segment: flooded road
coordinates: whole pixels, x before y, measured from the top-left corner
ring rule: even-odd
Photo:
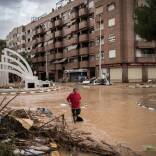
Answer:
[[[145,108],[138,106],[137,103],[140,99],[153,96],[154,98],[156,95],[156,88],[139,88],[131,89],[121,85],[117,85],[113,86],[97,86],[87,87],[79,86],[80,91],[82,98],[82,115],[85,121],[83,124],[76,125],[83,129],[91,131],[98,137],[104,136],[109,142],[116,142],[116,141],[129,146],[138,151],[143,151],[147,145],[149,145],[156,148],[156,111],[151,111]],[[66,98],[70,92],[72,88],[68,87],[62,90],[55,92],[44,93],[40,94],[24,95],[20,95],[15,101],[15,106],[38,107],[46,107],[52,110],[54,113],[59,114],[64,113],[68,121],[71,122],[71,114],[69,106],[67,105]]]

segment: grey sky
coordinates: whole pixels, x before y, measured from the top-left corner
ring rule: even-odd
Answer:
[[[0,39],[5,39],[6,35],[15,27],[26,24],[31,21],[31,17],[37,17],[45,13],[49,13],[53,7],[54,8],[55,8],[56,2],[59,0],[0,0]]]

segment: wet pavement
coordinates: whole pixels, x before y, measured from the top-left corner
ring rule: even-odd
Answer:
[[[82,96],[82,115],[85,120],[83,124],[78,124],[74,126],[90,131],[100,138],[104,137],[108,142],[114,143],[118,142],[126,145],[132,148],[137,151],[141,151],[146,150],[146,146],[150,146],[156,149],[156,111],[154,111],[141,107],[137,104],[141,99],[145,99],[150,98],[150,101],[154,101],[156,94],[156,88],[128,88],[123,85],[115,85],[111,86],[91,86],[93,87],[85,86],[79,86],[80,92]],[[60,114],[64,113],[67,119],[70,124],[72,122],[71,113],[69,106],[67,105],[66,98],[70,92],[72,88],[68,87],[59,91],[53,92],[24,95],[20,95],[14,102],[14,106],[37,107],[46,107],[52,110],[55,114]],[[60,156],[64,156],[69,155],[64,153]],[[155,101],[153,105],[156,105]],[[148,155],[147,153],[144,155]]]

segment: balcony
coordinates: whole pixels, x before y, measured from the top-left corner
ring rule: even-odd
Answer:
[[[89,21],[89,27],[94,27],[94,19],[93,19]]]
[[[41,43],[44,42],[44,39],[40,37],[41,38],[37,38],[37,43]]]
[[[55,37],[62,37],[62,31],[58,30],[55,32]]]
[[[83,29],[88,27],[88,25],[87,21],[81,21],[79,24],[79,29]]]
[[[63,53],[56,53],[55,57],[57,58],[55,59],[59,59],[63,58]]]
[[[38,52],[38,48],[34,48],[33,50],[32,48],[32,53],[34,54]]]
[[[56,70],[62,70],[63,67],[62,64],[56,64]]]
[[[87,55],[88,53],[88,48],[80,48],[79,52],[81,56],[82,55]]]
[[[78,12],[74,11],[76,12],[72,12],[70,18],[72,20],[78,18]]]
[[[37,63],[37,58],[35,57],[30,60],[34,63]]]
[[[88,34],[81,34],[79,37],[79,42],[88,42]]]
[[[48,54],[48,60],[51,61],[55,59],[55,55],[54,54],[50,54],[49,56]]]
[[[137,57],[136,58],[136,62],[143,63],[155,63],[156,61],[156,54],[146,54],[145,56]]]
[[[63,42],[63,47],[66,47],[70,45],[70,40],[66,39],[64,39]]]
[[[63,31],[63,36],[66,36],[70,34],[71,32],[71,28],[65,28]]]
[[[89,60],[89,67],[96,67],[96,60]]]
[[[89,62],[87,61],[80,61],[80,68],[88,68],[89,66]]]
[[[36,45],[38,43],[37,39],[34,39],[33,41],[33,45]]]
[[[78,31],[78,24],[73,24],[70,29],[70,32],[74,32]]]
[[[50,45],[49,43],[46,47],[45,45],[45,51],[48,51],[54,49],[54,44],[52,42]]]
[[[57,41],[56,43],[55,41],[55,48],[61,48],[63,46],[61,41]]]
[[[75,50],[72,50],[68,52],[64,52],[63,56],[66,58],[75,57],[73,56],[78,56],[78,49],[73,49]]]
[[[44,57],[40,57],[42,56],[38,57],[38,62],[45,62],[45,57],[43,56]]]
[[[55,27],[55,23],[54,22],[50,22],[49,25],[50,30],[51,29]]]
[[[95,36],[98,37],[100,36],[100,29],[99,29],[95,31]],[[102,29],[101,32],[102,36],[104,33],[104,29]]]
[[[99,15],[96,15],[95,20],[95,21],[99,23],[100,21],[101,20]],[[103,14],[99,14],[102,16],[103,16]]]
[[[94,47],[89,47],[89,54],[96,54],[98,50],[96,46],[92,46]]]
[[[55,27],[62,26],[62,21],[63,20],[59,19],[55,21]]]
[[[44,50],[45,52],[44,47],[38,47],[38,52],[44,52]]]
[[[50,71],[55,70],[55,65],[53,64],[51,65],[49,65],[48,68],[49,71],[52,70]]]
[[[136,41],[136,47],[141,48],[156,48],[156,42],[152,42],[140,41]]]
[[[89,39],[90,41],[94,41],[95,39],[95,33],[94,32],[90,34],[89,35]]]
[[[70,39],[71,44],[78,44],[78,37],[74,37]]]
[[[78,69],[79,68],[79,64],[78,61],[72,61],[74,62],[67,63],[65,67],[66,70],[74,69]]]
[[[49,41],[49,40],[54,38],[54,33],[50,33],[45,36],[45,41]]]
[[[95,13],[94,12],[94,8],[89,8],[89,11],[88,9],[89,14]]]
[[[34,30],[33,32],[33,36],[37,35],[37,30]]]
[[[42,34],[44,32],[43,28],[38,28],[37,30],[37,34]]]
[[[88,11],[87,8],[81,8],[79,11],[79,16],[84,16],[88,15]]]
[[[38,71],[40,72],[44,72],[45,70],[45,66],[38,66]]]

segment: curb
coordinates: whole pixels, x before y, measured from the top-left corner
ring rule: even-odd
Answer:
[[[21,91],[17,93],[19,93],[23,95],[26,94],[33,94],[40,93],[44,93],[48,92],[46,93],[56,91],[62,89],[61,87],[56,87],[58,88],[49,89],[41,90],[31,91],[33,90],[27,91]],[[0,95],[15,95],[17,92],[1,92]]]

